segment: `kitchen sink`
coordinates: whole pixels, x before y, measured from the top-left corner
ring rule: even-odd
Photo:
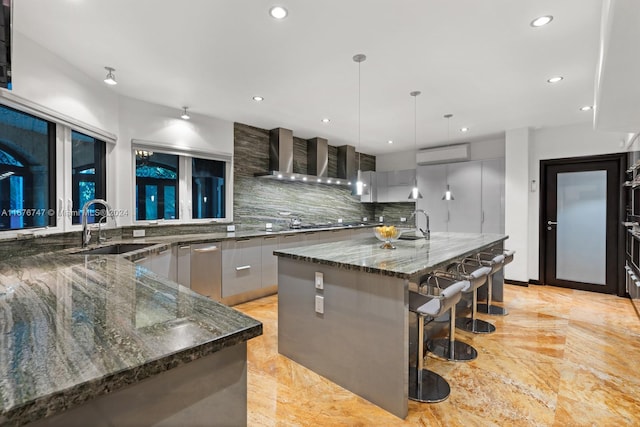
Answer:
[[[122,243],[118,244],[114,244],[106,246],[99,247],[81,250],[73,254],[88,255],[101,255],[106,254],[117,255],[126,253],[138,250],[150,246],[155,245],[155,243]]]

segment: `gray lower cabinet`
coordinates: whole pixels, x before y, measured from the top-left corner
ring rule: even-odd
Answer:
[[[374,237],[373,230],[374,229],[366,227],[368,228],[356,228],[349,230],[335,230],[338,232],[342,232],[342,235],[338,234],[336,240],[343,240],[347,238],[356,239]],[[345,237],[344,233],[345,231],[349,233]]]
[[[190,245],[190,258],[189,262],[190,268],[190,286],[192,290],[212,299],[217,300],[221,299],[222,287],[221,283],[222,279],[221,266],[222,262],[221,247],[220,242],[211,242]]]
[[[279,238],[279,249],[288,249],[293,247],[300,246],[304,245],[304,233],[294,233],[296,234],[281,235]]]
[[[144,267],[158,275],[165,277],[173,281],[177,281],[177,264],[176,259],[170,247],[168,247],[160,252],[149,254],[147,257],[134,261],[136,265]]]
[[[261,285],[263,288],[271,286],[277,285],[277,256],[273,256],[273,252],[278,249],[278,237],[276,236],[262,237],[261,256],[262,270]]]
[[[180,245],[175,248],[176,253],[177,263],[177,283],[178,283],[186,287],[191,287],[191,267],[190,263],[191,253],[191,245]]]
[[[262,287],[262,238],[254,238],[250,239],[244,239],[230,240],[222,242],[222,298],[226,298],[238,294],[258,289]]]

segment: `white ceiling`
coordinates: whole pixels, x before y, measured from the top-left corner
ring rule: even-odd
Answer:
[[[114,66],[119,84],[112,89],[120,94],[176,108],[186,105],[194,112],[265,128],[286,127],[302,138],[326,137],[331,145],[358,144],[358,66],[351,57],[362,52],[368,57],[361,65],[361,140],[359,151],[377,154],[414,148],[414,103],[408,92],[419,89],[423,94],[417,98],[418,147],[438,145],[449,142],[484,139],[502,134],[507,129],[529,126],[534,128],[592,121],[592,112],[580,112],[579,106],[594,104],[594,86],[599,46],[601,0],[276,0],[102,0],[19,0],[14,2],[14,29],[56,53],[99,82],[105,77],[104,66]],[[289,9],[289,18],[279,22],[267,15],[272,4],[281,4]],[[529,24],[535,17],[553,14],[553,23],[534,29]],[[559,74],[566,78],[553,86],[545,80]],[[445,113],[453,114],[449,138]],[[258,104],[251,98],[259,94],[266,99]],[[463,125],[471,129],[466,135],[458,131]],[[329,124],[320,123],[323,116],[332,119]]]

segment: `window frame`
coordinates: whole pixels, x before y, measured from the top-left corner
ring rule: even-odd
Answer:
[[[54,209],[56,213],[49,221],[49,225],[41,227],[33,227],[0,231],[0,239],[8,239],[30,235],[45,235],[64,232],[77,231],[81,229],[82,224],[72,224],[73,199],[72,176],[72,131],[78,132],[101,141],[103,146],[101,157],[102,166],[104,171],[104,193],[108,197],[108,183],[111,174],[109,170],[109,145],[115,145],[117,139],[116,135],[65,115],[7,91],[0,91],[0,105],[48,122],[49,130],[49,166],[50,170],[49,189],[49,209]]]
[[[230,155],[177,148],[154,143],[150,143],[146,141],[132,140],[131,149],[131,171],[133,179],[131,202],[133,225],[181,224],[233,223],[233,197],[232,192],[233,186],[232,177],[233,163]],[[138,220],[135,213],[136,201],[135,189],[136,181],[136,165],[135,150],[145,150],[160,153],[178,155],[178,165],[178,219]],[[221,218],[209,218],[193,219],[192,214],[192,158],[221,161],[225,163],[224,177],[225,181],[225,216]]]

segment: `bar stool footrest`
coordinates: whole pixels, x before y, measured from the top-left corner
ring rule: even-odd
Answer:
[[[456,340],[453,343],[453,348],[451,348],[451,343],[448,338],[446,339],[427,340],[427,349],[436,356],[452,361],[461,361],[459,362],[470,361],[476,359],[478,355],[477,350],[469,344]]]
[[[478,312],[480,313],[492,315],[497,315],[504,316],[508,314],[508,312],[505,308],[493,305],[482,304],[478,304],[477,307]]]
[[[446,400],[450,394],[450,387],[447,381],[441,376],[432,371],[425,369],[422,370],[422,379],[421,384],[418,384],[417,376],[418,372],[417,369],[409,369],[409,390],[408,395],[410,400],[426,403],[436,403]]]

